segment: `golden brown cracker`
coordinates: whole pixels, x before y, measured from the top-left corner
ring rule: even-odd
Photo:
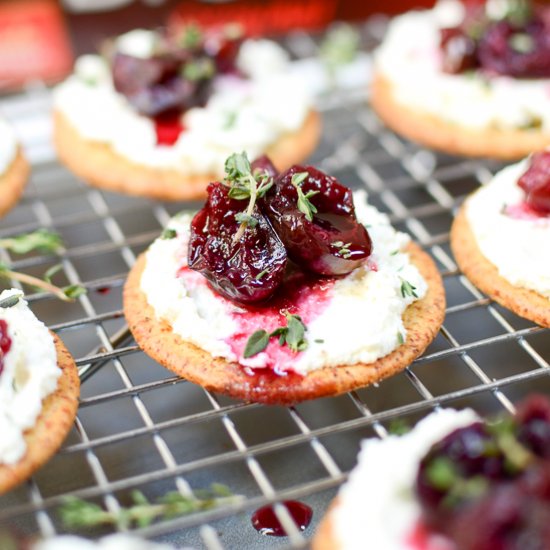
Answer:
[[[473,284],[495,301],[518,315],[545,327],[550,327],[550,300],[535,291],[514,286],[498,274],[498,269],[482,253],[478,246],[466,215],[465,205],[463,206],[456,217],[451,228],[450,242],[453,253],[460,269]]]
[[[219,174],[208,174],[193,176],[187,176],[175,169],[152,167],[135,163],[118,154],[107,144],[83,138],[60,111],[55,111],[54,116],[54,142],[60,160],[74,173],[92,185],[112,191],[162,200],[192,200],[206,196],[206,186],[211,182],[219,179]],[[305,160],[315,148],[320,138],[321,121],[318,112],[310,111],[301,129],[294,133],[284,135],[266,151],[277,168],[282,170]]]
[[[22,152],[21,148],[18,148],[17,154],[12,162],[5,172],[0,175],[0,216],[5,214],[9,210],[17,203],[22,194],[28,179],[30,168]]]
[[[313,550],[341,550],[342,547],[337,538],[335,531],[334,532],[333,518],[335,510],[339,504],[339,497],[336,497],[330,506],[327,512],[319,525],[312,541],[311,548]]]
[[[370,103],[377,114],[389,128],[409,139],[422,145],[449,153],[473,157],[487,157],[506,160],[520,159],[534,151],[541,150],[550,145],[550,134],[536,129],[499,129],[495,128],[477,129],[461,126],[430,113],[425,112],[403,104],[396,99],[392,83],[382,75],[375,74],[371,87]]]
[[[34,427],[26,431],[25,438],[27,445],[27,452],[19,462],[12,466],[0,464],[0,494],[5,493],[28,478],[52,457],[59,448],[73,425],[77,410],[80,391],[80,385],[78,373],[74,360],[58,336],[52,333],[54,338],[58,365],[62,370],[62,374],[58,381],[57,389],[44,400],[42,410]]]
[[[360,364],[318,369],[304,376],[293,374],[278,377],[270,372],[248,375],[241,366],[218,357],[213,357],[207,352],[183,339],[172,331],[171,326],[165,321],[157,318],[140,287],[141,276],[146,260],[145,254],[141,255],[129,275],[124,290],[124,313],[137,344],[150,356],[177,374],[212,391],[229,395],[239,399],[270,404],[290,404],[310,399],[337,395],[378,381],[402,370],[421,354],[435,337],[443,321],[445,308],[445,297],[441,278],[432,259],[417,244],[411,243],[408,249],[412,261],[417,267],[428,284],[428,291],[424,298],[415,302],[405,310],[403,318],[407,333],[407,341],[391,353],[371,364]]]

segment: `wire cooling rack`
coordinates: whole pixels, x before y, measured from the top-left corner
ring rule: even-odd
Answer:
[[[0,106],[26,137],[26,147],[34,163],[31,183],[18,207],[0,222],[0,237],[47,226],[61,234],[67,247],[58,259],[34,254],[15,258],[0,250],[0,260],[11,262],[15,268],[37,275],[61,260],[66,283],[83,283],[89,292],[70,305],[28,290],[33,311],[61,336],[77,360],[83,381],[81,405],[75,426],[60,452],[26,484],[0,498],[0,524],[24,533],[48,536],[64,531],[56,511],[66,494],[90,499],[113,511],[128,502],[130,492],[137,488],[153,499],[171,489],[186,493],[214,482],[225,483],[244,498],[236,504],[158,523],[137,532],[145,536],[195,548],[305,548],[329,503],[354,464],[362,437],[384,437],[392,421],[398,418],[413,422],[437,406],[473,406],[483,414],[502,408],[513,411],[513,403],[533,390],[549,392],[550,333],[497,306],[474,288],[458,270],[449,249],[448,234],[453,214],[464,198],[499,167],[495,164],[437,154],[410,144],[386,130],[366,104],[363,89],[331,94],[319,102],[324,121],[323,139],[311,161],[352,187],[368,190],[371,202],[389,214],[396,227],[410,233],[434,258],[443,276],[449,302],[444,327],[426,354],[401,373],[383,382],[339,397],[308,402],[287,408],[241,403],[208,392],[171,374],[139,351],[126,328],[121,309],[121,289],[130,266],[182,204],[160,203],[112,194],[87,187],[55,162],[48,134],[49,91],[36,84],[25,95],[2,99]],[[250,516],[259,506],[296,498],[313,508],[313,524],[302,533],[282,506],[275,506],[288,538],[262,537],[251,525]],[[296,57],[316,55],[320,37],[299,33],[284,42]],[[360,28],[367,48],[373,47],[383,28],[383,22],[373,19]]]

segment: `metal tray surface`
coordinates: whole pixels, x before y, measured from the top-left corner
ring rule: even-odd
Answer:
[[[421,149],[389,132],[369,109],[364,89],[335,92],[318,101],[324,120],[324,137],[311,161],[355,189],[366,189],[373,204],[389,214],[396,227],[409,233],[432,255],[443,275],[448,302],[445,326],[425,354],[401,373],[379,384],[335,398],[312,401],[287,408],[262,406],[233,401],[175,377],[139,351],[126,328],[121,309],[121,290],[129,267],[160,231],[171,215],[194,204],[159,203],[90,189],[56,162],[49,138],[50,91],[38,83],[24,94],[1,99],[0,110],[17,125],[33,164],[32,180],[21,203],[0,222],[0,237],[48,226],[62,235],[66,246],[59,259],[33,254],[17,258],[0,249],[0,261],[9,261],[18,269],[37,275],[61,260],[67,283],[83,283],[89,292],[71,305],[26,288],[34,312],[62,337],[79,364],[83,382],[81,405],[76,424],[60,452],[29,481],[0,499],[0,524],[27,534],[50,535],[63,532],[56,509],[66,494],[91,499],[115,511],[135,488],[152,498],[171,490],[207,487],[212,482],[224,483],[246,498],[236,505],[165,521],[137,531],[145,536],[193,548],[221,549],[306,548],[329,503],[355,463],[361,438],[386,436],[389,424],[398,417],[412,423],[438,406],[473,407],[482,414],[504,409],[513,411],[513,403],[532,391],[550,391],[550,333],[499,307],[474,288],[458,270],[449,249],[448,234],[453,214],[466,195],[498,169],[499,164],[453,157]],[[259,506],[295,498],[313,507],[313,522],[302,534],[281,508],[276,508],[289,536],[281,538],[262,536],[251,526],[251,515]],[[316,55],[320,37],[297,32],[284,42],[295,57]],[[374,18],[360,27],[365,45],[370,48],[380,36],[384,21]]]

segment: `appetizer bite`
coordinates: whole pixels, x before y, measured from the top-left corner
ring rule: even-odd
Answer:
[[[451,230],[451,246],[458,265],[465,275],[481,290],[494,300],[515,313],[545,327],[550,327],[550,151],[543,151],[504,169],[495,175],[492,180],[467,199],[454,220]]]
[[[244,40],[234,26],[205,30],[191,25],[180,32],[135,30],[119,37],[106,48],[105,56],[87,55],[77,59],[74,74],[55,90],[54,137],[59,157],[73,172],[91,184],[114,191],[166,200],[185,200],[205,196],[207,184],[222,177],[225,158],[235,149],[247,151],[251,159],[267,151],[277,167],[283,169],[306,158],[316,146],[320,130],[320,117],[312,109],[309,97],[298,77],[289,74],[287,53],[275,43],[267,40]]]
[[[517,159],[550,144],[550,42],[547,38],[550,31],[550,8],[523,0],[492,0],[484,4],[464,4],[456,0],[441,0],[432,10],[410,12],[397,17],[391,22],[386,37],[376,53],[371,100],[374,109],[389,127],[406,137],[425,145],[451,153],[507,159]]]
[[[390,550],[522,550],[529,548],[545,549],[550,547],[550,504],[548,488],[550,484],[550,402],[544,396],[532,396],[519,406],[516,417],[499,417],[487,420],[480,419],[471,409],[462,410],[444,409],[434,412],[417,424],[413,430],[402,436],[389,436],[383,440],[371,439],[363,442],[356,466],[323,520],[313,542],[313,550],[357,550],[367,548]]]
[[[207,203],[194,215],[178,214],[132,269],[124,289],[124,311],[131,330],[140,348],[164,366],[205,388],[246,400],[281,404],[337,394],[378,381],[403,369],[420,355],[437,334],[444,317],[445,300],[441,279],[431,258],[404,234],[393,230],[386,216],[367,204],[364,192],[355,195],[335,178],[311,166],[294,166],[279,173],[266,156],[250,164],[245,154],[232,154],[225,163],[226,179],[209,184]]]
[[[28,178],[29,172],[29,166],[23,154],[21,147],[18,143],[12,128],[4,120],[0,119],[0,216],[4,214],[16,204],[22,194]]]
[[[4,290],[0,296],[0,495],[28,478],[54,454],[63,442],[75,419],[79,394],[79,380],[77,370],[73,359],[58,337],[52,333],[33,315],[19,289]]]

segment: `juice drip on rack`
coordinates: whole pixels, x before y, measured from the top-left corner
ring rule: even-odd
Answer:
[[[266,506],[257,510],[253,515],[251,520],[255,529],[264,535],[277,536],[287,536],[287,534],[277,517],[272,506]],[[297,501],[284,501],[282,503],[287,509],[294,522],[300,531],[304,531],[309,525],[311,521],[313,513],[311,508],[305,504]]]

